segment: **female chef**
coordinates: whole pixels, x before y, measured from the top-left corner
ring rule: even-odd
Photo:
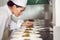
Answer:
[[[21,14],[25,9],[27,2],[27,0],[11,0],[6,3],[8,4],[2,7],[0,7],[0,40],[2,40],[3,34],[5,28],[10,26],[11,20],[11,16],[12,14],[16,16],[17,17],[21,15]],[[28,26],[26,22],[21,25],[24,25]],[[29,26],[30,26],[30,25],[29,24]]]

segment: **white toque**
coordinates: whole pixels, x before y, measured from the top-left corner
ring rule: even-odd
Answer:
[[[17,5],[19,6],[26,7],[27,1],[28,0],[10,0],[13,2]]]

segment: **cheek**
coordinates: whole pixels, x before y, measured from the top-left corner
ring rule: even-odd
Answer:
[[[13,11],[14,14],[17,14],[17,10],[15,8]]]
[[[16,16],[18,16],[18,11],[16,10],[14,10],[13,14]]]
[[[21,15],[23,11],[19,10],[18,9],[18,14]]]
[[[15,15],[18,15],[20,13],[18,12],[20,11],[16,10],[14,11]]]
[[[17,14],[20,14],[22,12],[18,9],[16,10]]]

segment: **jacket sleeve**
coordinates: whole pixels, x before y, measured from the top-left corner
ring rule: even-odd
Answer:
[[[1,14],[0,12],[0,40],[2,40],[3,34],[5,27],[7,19],[7,15],[5,14]]]
[[[23,23],[23,20],[18,20],[16,24],[13,20],[10,25],[10,30],[20,29],[18,28],[20,28],[22,23]]]
[[[17,24],[13,21],[11,21],[10,27],[10,31],[11,30],[17,29]]]

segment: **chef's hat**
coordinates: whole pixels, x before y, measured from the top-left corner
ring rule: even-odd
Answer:
[[[28,0],[10,0],[13,2],[17,5],[19,6],[26,7],[27,1]]]

